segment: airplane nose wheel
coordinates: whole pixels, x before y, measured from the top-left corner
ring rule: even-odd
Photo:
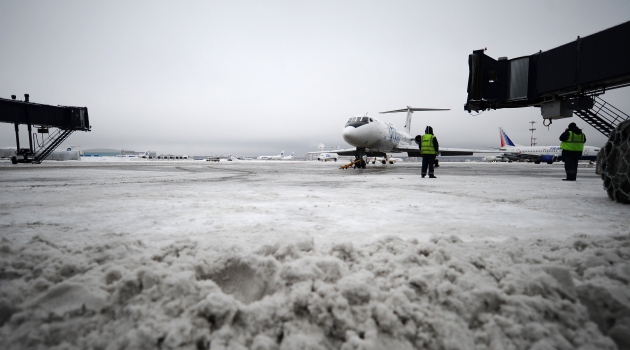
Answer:
[[[365,169],[367,165],[367,159],[364,148],[358,148],[358,146],[355,155],[355,161],[354,168],[356,169],[360,168],[361,169]]]
[[[367,162],[363,160],[360,161],[356,163],[355,162],[354,168],[357,169],[365,169],[367,164]]]

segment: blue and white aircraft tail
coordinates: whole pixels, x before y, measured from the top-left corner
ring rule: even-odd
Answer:
[[[294,156],[294,153],[293,150],[289,156],[285,156],[281,157],[281,160],[292,160]]]

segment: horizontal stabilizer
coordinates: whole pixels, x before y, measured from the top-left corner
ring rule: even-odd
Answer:
[[[379,112],[380,114],[391,113],[403,112],[416,111],[446,111],[451,109],[445,109],[425,108],[416,108],[408,107],[408,108],[396,110],[389,111]]]

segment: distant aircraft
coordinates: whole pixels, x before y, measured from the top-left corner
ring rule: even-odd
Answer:
[[[279,160],[283,158],[284,156],[284,151],[283,149],[279,155],[271,156],[261,156],[257,157],[257,160]]]
[[[319,147],[319,151],[313,152],[308,152],[308,154],[317,154],[317,160],[326,162],[328,161],[332,161],[336,162],[339,158],[339,156],[336,152],[339,148],[339,146],[337,146],[336,150],[331,149],[329,152],[325,151],[325,147],[323,144]]]
[[[151,156],[151,152],[150,150],[145,152],[139,157],[146,159],[152,159],[153,157]]]
[[[482,158],[482,161],[485,162],[507,162],[510,160],[500,155],[496,155],[492,156],[487,156]]]
[[[285,156],[281,157],[281,160],[292,160],[294,156],[294,152],[290,152],[292,153],[288,156]]]
[[[524,161],[533,162],[537,164],[544,162],[551,164],[556,161],[562,161],[562,149],[558,146],[526,146],[514,144],[502,128],[499,128],[500,134],[501,148],[498,150],[503,154],[496,156],[498,158],[504,158],[513,161]],[[600,148],[591,146],[584,146],[583,154],[580,160],[586,160],[595,161]]]
[[[326,162],[328,161],[332,161],[336,162],[337,161],[339,157],[337,153],[336,153],[323,152],[318,154],[318,161],[322,161]]]
[[[345,141],[356,148],[340,150],[335,151],[338,155],[349,156],[354,155],[357,162],[354,168],[365,168],[368,161],[368,157],[384,157],[387,163],[390,157],[387,153],[399,153],[406,152],[411,157],[417,157],[421,156],[417,145],[420,135],[414,137],[410,136],[411,118],[414,111],[444,111],[449,109],[415,108],[407,106],[407,108],[393,111],[379,112],[382,114],[386,113],[407,112],[407,116],[404,131],[396,128],[390,124],[368,115],[356,116],[350,118],[345,125],[342,135]],[[440,156],[464,156],[473,155],[473,153],[493,153],[486,150],[447,148],[440,147]]]

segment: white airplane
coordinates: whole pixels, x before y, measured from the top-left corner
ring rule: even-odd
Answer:
[[[499,128],[500,134],[501,147],[498,149],[502,154],[495,157],[502,158],[513,161],[522,161],[533,162],[537,164],[544,162],[551,164],[556,161],[562,161],[562,149],[558,146],[526,146],[514,144],[502,128]],[[600,147],[584,146],[583,154],[580,160],[585,160],[596,161],[598,152],[600,151]]]
[[[294,156],[294,152],[290,152],[292,153],[288,156],[285,156],[281,157],[281,160],[292,160]]]
[[[153,158],[151,154],[151,151],[150,150],[145,152],[139,157],[142,158],[147,159],[151,159]]]
[[[401,153],[405,152],[411,157],[421,157],[417,142],[420,140],[420,135],[412,137],[410,133],[411,123],[411,118],[414,111],[444,111],[448,109],[414,108],[407,106],[407,108],[393,111],[379,112],[382,114],[388,113],[407,112],[406,122],[403,130],[398,129],[390,124],[368,115],[356,116],[350,118],[345,125],[342,135],[345,141],[356,148],[340,150],[335,151],[338,155],[349,156],[355,155],[355,160],[360,160],[355,166],[355,168],[365,168],[368,161],[368,157],[383,157],[387,163],[391,157],[387,153]],[[440,147],[439,151],[439,155],[444,156],[470,156],[474,153],[493,153],[486,150],[447,148]]]
[[[220,161],[224,161],[237,162],[243,161],[252,160],[252,158],[249,158],[234,156],[230,154],[229,154],[227,158],[221,158]]]
[[[318,161],[324,161],[322,162],[332,161],[337,162],[339,158],[339,156],[337,153],[323,152],[318,154]]]
[[[279,160],[283,158],[284,156],[284,151],[283,149],[279,155],[271,156],[261,156],[257,157],[257,160]]]
[[[317,160],[325,162],[329,161],[333,161],[335,162],[339,159],[339,155],[335,152],[340,149],[338,145],[335,151],[331,148],[330,152],[325,151],[325,147],[326,146],[322,145],[319,147],[319,151],[313,152],[308,152],[308,154],[317,154]]]

